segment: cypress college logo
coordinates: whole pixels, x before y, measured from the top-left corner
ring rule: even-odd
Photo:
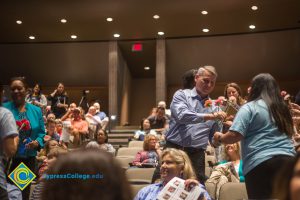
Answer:
[[[15,184],[17,186],[22,190],[23,190],[35,179],[36,175],[22,162],[21,162],[18,167],[15,168],[9,175],[9,177]]]

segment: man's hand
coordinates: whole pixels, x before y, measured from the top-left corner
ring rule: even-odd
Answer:
[[[224,120],[227,116],[227,115],[224,111],[221,111],[213,113],[213,115],[215,119]]]

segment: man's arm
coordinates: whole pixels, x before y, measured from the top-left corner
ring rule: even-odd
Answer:
[[[18,147],[19,137],[16,135],[11,135],[13,136],[9,136],[4,139],[3,146],[4,155],[9,158],[13,157],[16,152]]]
[[[226,113],[222,111],[211,113],[198,113],[191,108],[189,106],[188,102],[187,97],[183,90],[180,90],[175,93],[170,107],[171,109],[172,116],[176,119],[176,122],[184,124],[188,123],[190,124],[194,124],[203,122],[209,120],[221,119],[226,117]]]

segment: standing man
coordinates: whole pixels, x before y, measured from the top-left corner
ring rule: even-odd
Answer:
[[[205,101],[209,99],[209,95],[214,89],[217,76],[217,72],[213,66],[205,66],[199,68],[197,73],[195,76],[195,87],[191,89],[178,90],[174,95],[171,104],[171,113],[170,128],[166,133],[166,148],[175,148],[180,149],[186,152],[190,158],[198,179],[203,185],[205,180],[205,151],[209,139],[211,139],[215,131],[220,129],[216,121],[218,119],[223,119],[226,117],[226,113],[222,111],[218,111],[217,107],[213,104],[208,107],[204,106]]]

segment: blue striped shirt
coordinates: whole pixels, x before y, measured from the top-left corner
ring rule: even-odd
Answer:
[[[216,121],[212,120],[204,121],[204,116],[208,113],[216,112],[220,108],[213,104],[209,107],[204,107],[204,103],[209,98],[202,99],[198,94],[195,87],[192,89],[179,90],[174,94],[170,109],[171,107],[171,118],[170,122],[169,129],[166,133],[166,140],[168,141],[184,147],[191,147],[199,149],[206,149],[208,140],[212,138],[215,131],[219,131],[221,129]]]

